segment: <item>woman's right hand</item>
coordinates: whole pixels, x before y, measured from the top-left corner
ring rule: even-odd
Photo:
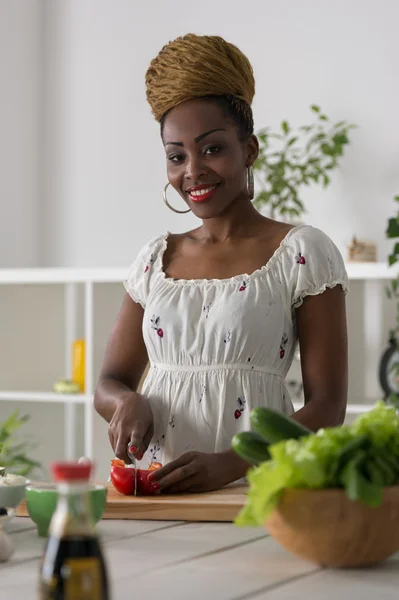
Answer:
[[[137,459],[141,460],[142,456],[147,449],[154,433],[153,414],[148,400],[140,394],[135,392],[130,392],[123,395],[120,400],[109,423],[108,432],[110,442],[116,457],[128,463],[130,462],[127,452],[128,445]]]

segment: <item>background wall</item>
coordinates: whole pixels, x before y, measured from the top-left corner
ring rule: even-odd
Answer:
[[[43,57],[42,51],[44,6],[41,0],[0,0],[0,267],[36,266],[38,262],[39,215],[42,144],[41,131],[42,127]]]
[[[392,197],[399,189],[398,161],[399,81],[397,74],[399,4],[394,0],[337,0],[333,3],[319,0],[255,0],[244,5],[240,0],[203,1],[194,15],[192,3],[156,0],[146,4],[123,0],[0,0],[0,266],[127,266],[147,239],[164,230],[183,231],[195,225],[194,217],[171,214],[161,201],[161,190],[167,180],[158,128],[145,101],[144,74],[151,59],[167,41],[187,32],[219,34],[238,45],[247,54],[254,67],[257,85],[254,107],[256,127],[277,126],[284,117],[298,126],[310,120],[309,104],[319,103],[333,120],[347,119],[360,125],[329,190],[307,189],[302,194],[309,212],[306,220],[330,234],[346,257],[346,246],[353,234],[377,241],[380,260],[385,260],[388,247],[384,234],[387,219],[395,209]],[[0,389],[49,389],[55,379],[63,376],[63,299],[61,289],[46,287],[0,289]],[[350,402],[372,401],[379,393],[378,384],[365,388],[365,373],[377,367],[364,362],[362,283],[355,283],[347,300],[350,337]],[[18,403],[19,408],[33,416],[26,428],[41,444],[31,452],[45,463],[63,453],[62,407]],[[96,374],[102,358],[105,342],[123,294],[120,286],[98,286],[96,293]],[[105,425],[96,417],[99,476],[105,476],[109,451]],[[386,332],[393,321],[393,306],[384,304],[385,326],[379,344],[380,351],[386,342]],[[14,407],[4,401],[0,405],[0,421]]]
[[[310,119],[309,104],[318,102],[333,120],[347,119],[359,125],[340,172],[335,174],[329,191],[307,190],[303,194],[309,209],[308,221],[326,230],[343,250],[353,233],[377,240],[383,259],[385,254],[384,230],[387,216],[393,211],[392,197],[399,188],[398,164],[399,148],[397,99],[399,95],[399,81],[397,74],[399,4],[394,0],[321,1],[317,0],[254,0],[244,6],[241,0],[204,0],[194,16],[192,3],[157,0],[147,3],[119,0],[49,1],[46,5],[46,96],[50,110],[46,123],[48,131],[45,206],[45,225],[42,236],[41,262],[53,265],[118,265],[128,263],[147,238],[165,229],[183,230],[194,225],[194,218],[171,214],[162,204],[160,192],[166,180],[163,153],[157,128],[145,100],[144,75],[150,60],[168,40],[187,32],[219,34],[236,43],[252,61],[256,77],[257,89],[254,110],[257,127],[277,126],[283,117],[299,125]]]

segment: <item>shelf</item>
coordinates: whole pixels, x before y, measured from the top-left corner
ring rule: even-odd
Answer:
[[[350,280],[388,280],[394,278],[398,275],[398,270],[397,266],[390,267],[384,262],[360,263],[352,262],[350,263],[346,263],[346,269]]]
[[[0,285],[15,284],[57,284],[80,283],[122,283],[126,277],[128,272],[128,267],[110,267],[106,268],[39,268],[17,269],[0,269]],[[387,280],[393,278],[398,274],[398,270],[397,266],[389,267],[385,262],[363,263],[350,262],[346,264],[349,280]]]
[[[16,269],[0,269],[0,284],[53,284],[76,283],[84,283],[88,282],[95,283],[121,283],[126,278],[128,271],[128,266],[125,268],[40,268]]]
[[[9,401],[47,402],[60,403],[82,404],[91,403],[93,399],[92,396],[84,394],[64,394],[52,392],[16,391],[0,391],[0,400]]]
[[[78,294],[77,283],[84,287],[84,337],[86,341],[85,368],[86,394],[61,394],[50,391],[0,391],[0,401],[59,403],[64,409],[63,427],[64,431],[64,453],[67,460],[75,458],[77,427],[77,415],[76,406],[80,405],[84,406],[84,455],[90,458],[94,457],[94,438],[93,401],[94,381],[93,377],[94,325],[95,284],[121,284],[127,275],[129,267],[117,267],[102,268],[50,268],[0,269],[0,285],[39,285],[58,284],[64,286],[65,363],[64,372],[71,373],[71,344],[77,337]],[[356,280],[364,283],[365,290],[364,297],[365,312],[364,321],[366,327],[365,340],[365,358],[371,364],[376,364],[380,359],[376,342],[383,326],[382,319],[382,302],[383,282],[396,277],[398,273],[398,264],[390,268],[386,263],[345,263],[350,282]],[[347,415],[359,415],[370,410],[374,404],[347,404]],[[374,389],[375,380],[370,371],[365,389]],[[295,410],[301,408],[301,403],[294,403]]]

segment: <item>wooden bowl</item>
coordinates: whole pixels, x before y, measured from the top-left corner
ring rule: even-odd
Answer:
[[[270,534],[287,550],[304,559],[325,567],[359,567],[379,563],[399,550],[399,486],[385,488],[383,492],[383,502],[378,508],[371,508],[359,502],[350,501],[343,489],[306,490],[302,489],[287,489],[283,495],[278,506],[266,521],[265,525]]]

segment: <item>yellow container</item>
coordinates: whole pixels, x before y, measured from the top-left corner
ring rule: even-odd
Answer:
[[[82,393],[84,393],[85,387],[85,340],[75,340],[73,344],[72,371],[72,381],[78,384]]]

